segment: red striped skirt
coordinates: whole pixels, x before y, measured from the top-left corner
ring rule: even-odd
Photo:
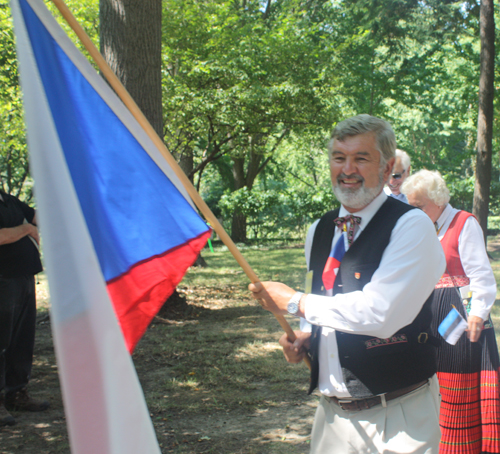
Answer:
[[[441,393],[440,423],[442,435],[440,445],[440,454],[467,454],[500,453],[500,361],[493,326],[490,319],[486,324],[479,341],[471,344],[465,333],[454,347],[442,341],[437,353],[438,367],[438,376]],[[433,306],[433,334],[438,337],[437,328],[445,316],[450,312],[452,303],[465,316],[465,311],[455,288],[444,288],[435,290]]]

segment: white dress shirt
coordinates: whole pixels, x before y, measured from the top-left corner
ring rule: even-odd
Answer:
[[[471,308],[470,315],[474,315],[486,320],[495,301],[497,288],[495,279],[487,254],[485,246],[483,232],[476,218],[471,216],[466,221],[459,237],[459,254],[465,273],[470,280],[470,289],[472,293]],[[438,239],[441,241],[448,229],[454,217],[459,211],[448,204],[437,221],[437,225],[439,233]]]
[[[389,243],[382,256],[380,264],[369,283],[361,290],[329,297],[325,296],[310,294],[305,299],[305,318],[309,323],[323,327],[319,350],[319,391],[326,396],[349,397],[350,395],[344,382],[338,355],[338,349],[335,331],[385,338],[389,337],[403,327],[413,322],[445,270],[445,260],[443,250],[439,243],[434,226],[429,217],[419,209],[413,209],[401,216],[393,229]],[[361,217],[361,222],[355,236],[355,240],[387,199],[387,195],[382,191],[369,205],[353,215]],[[310,228],[306,238],[305,251],[308,267],[314,233],[318,220]],[[331,244],[335,244],[342,232],[337,227]],[[342,206],[338,216],[344,216],[350,213]],[[307,328],[302,322],[301,327],[306,332]]]

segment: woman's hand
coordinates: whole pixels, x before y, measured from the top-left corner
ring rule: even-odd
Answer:
[[[467,335],[471,342],[477,342],[481,335],[483,328],[484,323],[483,319],[477,316],[472,315],[468,317],[468,324]]]

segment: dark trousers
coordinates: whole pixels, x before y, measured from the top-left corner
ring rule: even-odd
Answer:
[[[36,300],[34,275],[15,278],[0,278],[0,391],[4,390],[8,392],[20,389],[27,385],[30,377],[33,357],[36,320]]]

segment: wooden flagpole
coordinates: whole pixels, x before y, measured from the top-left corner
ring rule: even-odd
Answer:
[[[110,85],[144,130],[171,167],[193,201],[205,218],[216,232],[222,241],[227,247],[252,283],[260,282],[258,277],[248,263],[227,233],[196,190],[169,151],[163,141],[156,132],[125,88],[87,34],[73,15],[63,0],[51,0],[66,21],[78,37],[97,65],[99,69]],[[292,343],[296,338],[295,334],[282,314],[274,314],[280,325]],[[304,360],[309,368],[311,368],[310,359],[306,356]]]

